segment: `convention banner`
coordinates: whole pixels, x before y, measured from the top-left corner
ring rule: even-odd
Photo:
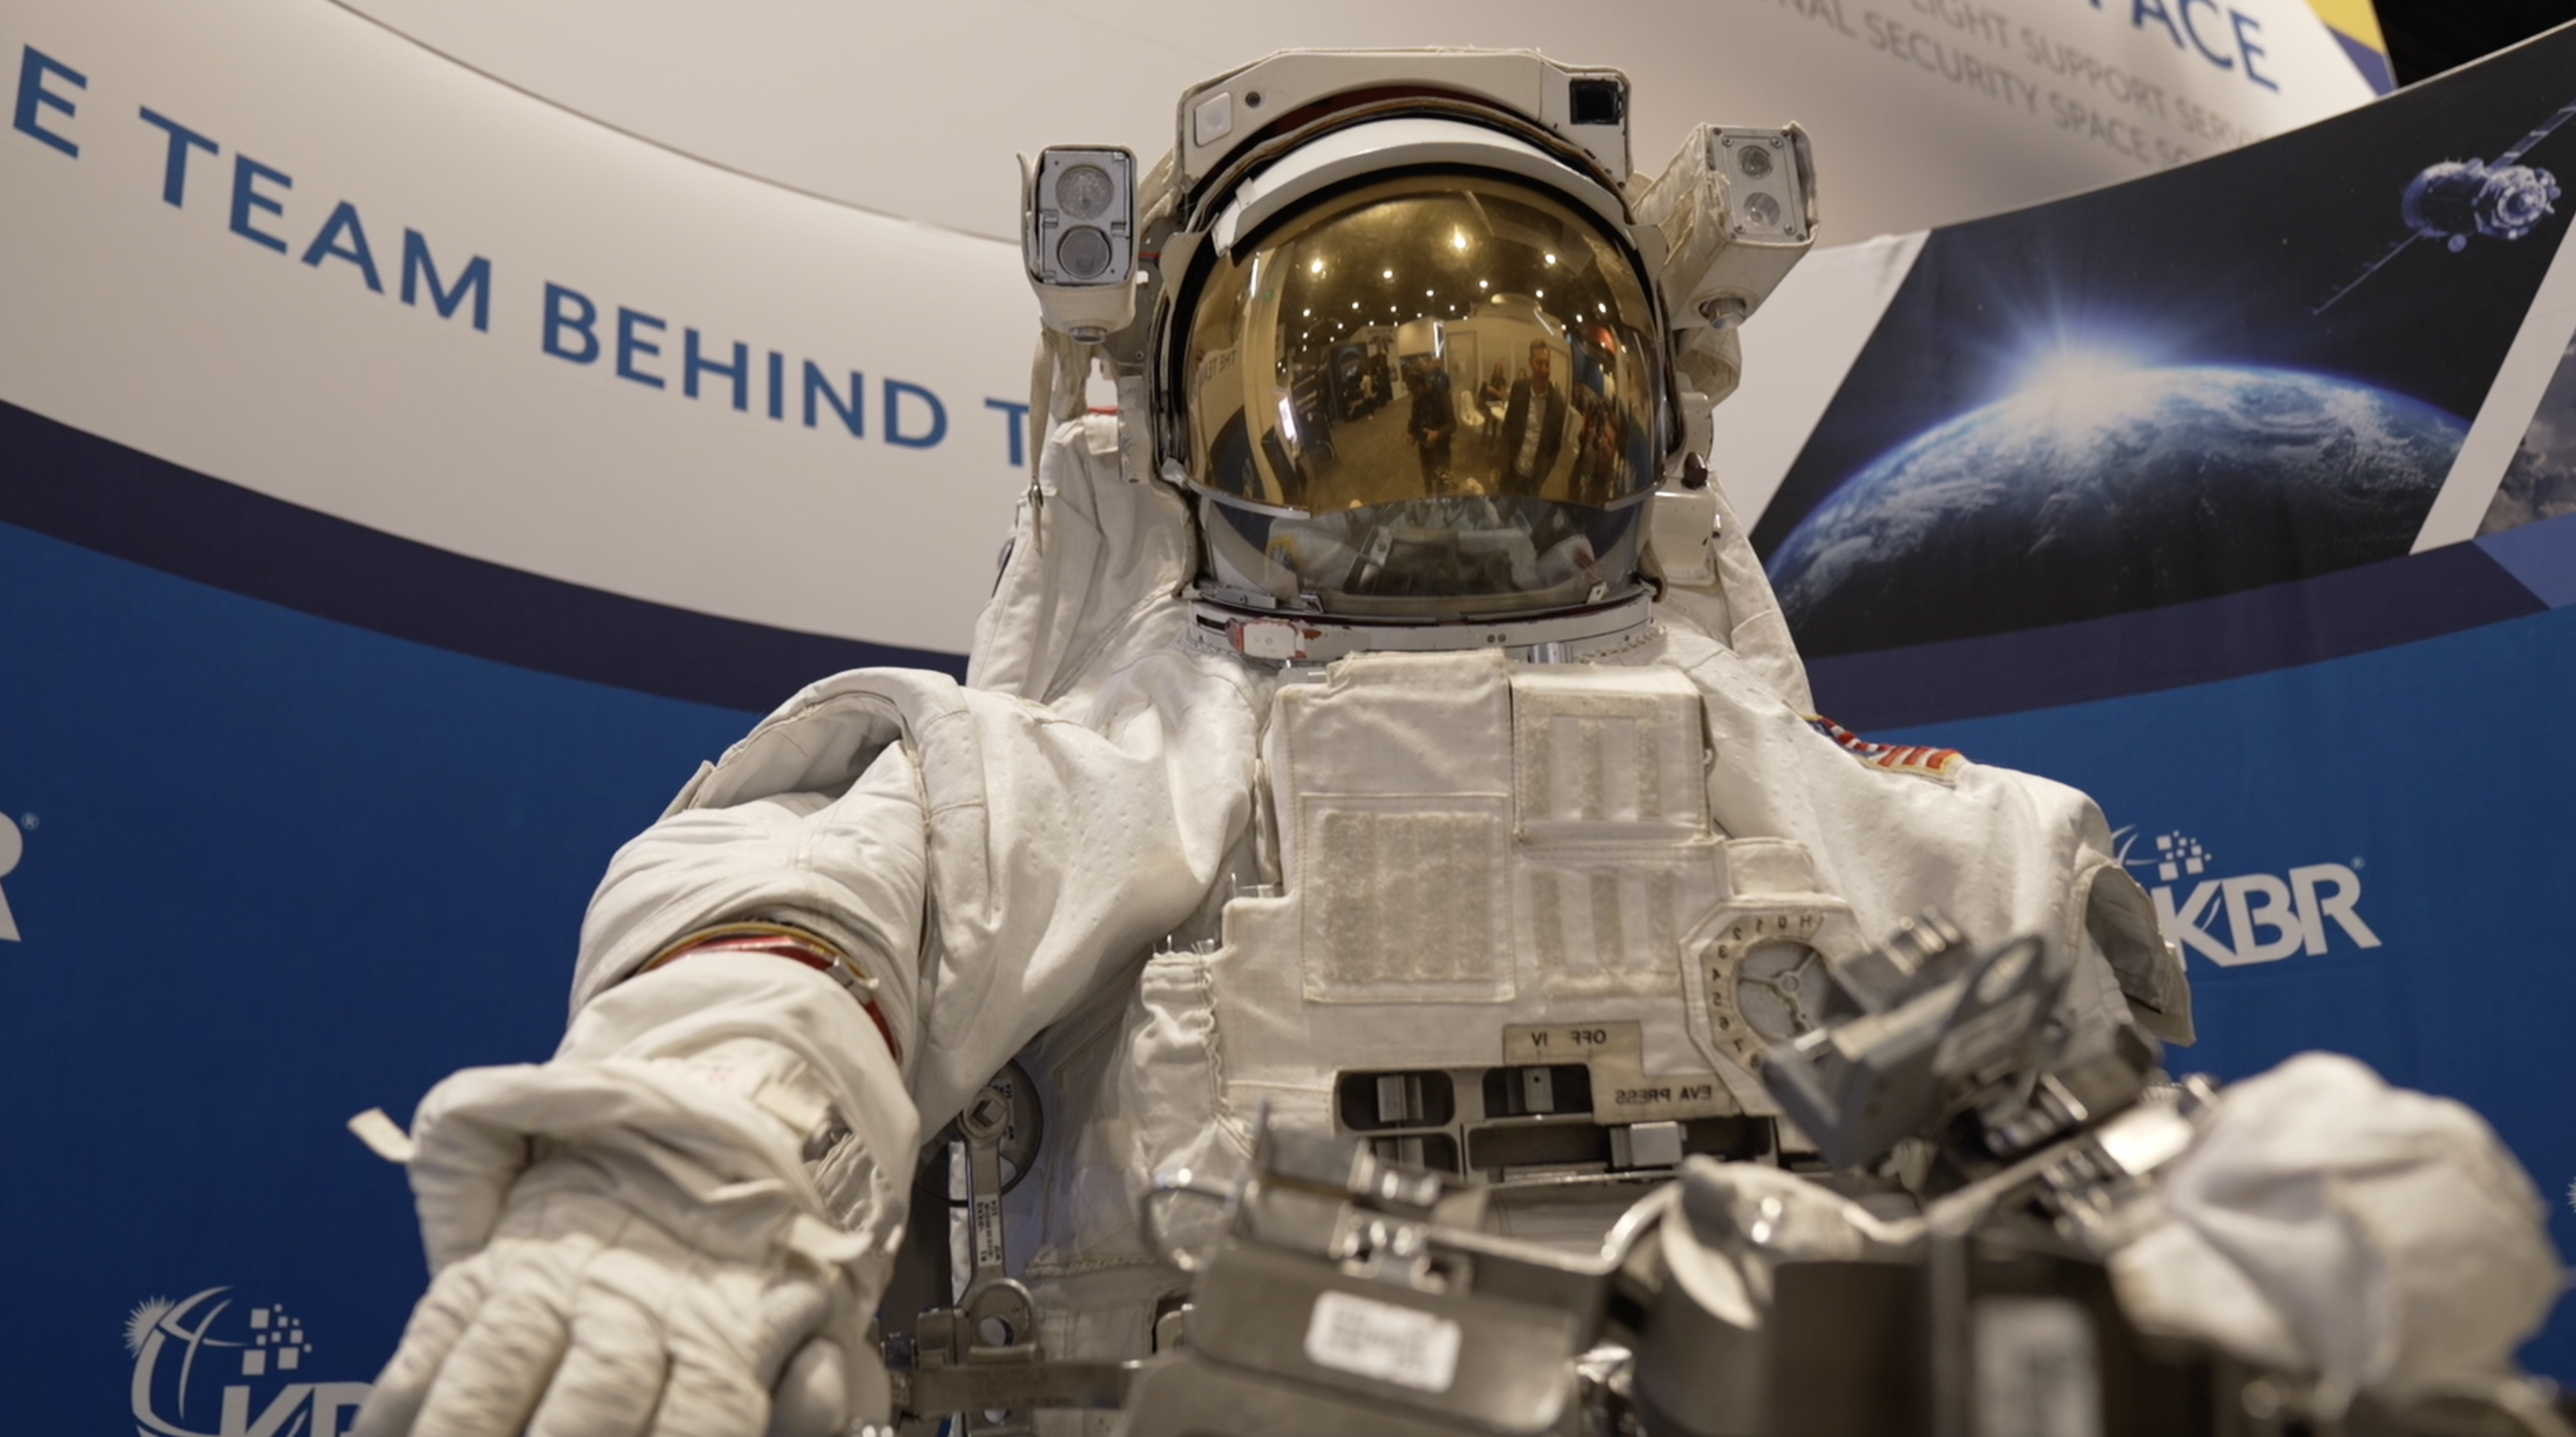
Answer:
[[[2561,1250],[2576,1250],[2576,1136],[2562,1026],[2576,992],[2554,901],[2570,858],[2576,781],[2547,740],[2576,714],[2576,265],[2560,175],[2576,172],[2576,28],[2323,124],[2182,169],[2031,210],[1821,256],[1747,328],[1747,383],[1721,424],[1720,464],[1789,617],[1824,713],[1875,738],[1937,745],[2073,782],[2099,797],[2191,972],[2202,1041],[2168,1056],[2173,1068],[2241,1078],[2308,1047],[2352,1052],[2395,1081],[2464,1100],[2489,1118],[2537,1179]],[[2576,1373],[2576,1321],[2563,1313],[2526,1357],[2546,1372]]]
[[[0,17],[12,125],[1,133],[0,443],[95,475],[85,486],[9,485],[0,518],[243,592],[511,662],[747,709],[763,708],[815,671],[874,656],[956,667],[1027,471],[1024,415],[1036,314],[1014,249],[825,203],[647,145],[471,72],[344,9],[307,0],[192,6],[141,0],[12,4]]]

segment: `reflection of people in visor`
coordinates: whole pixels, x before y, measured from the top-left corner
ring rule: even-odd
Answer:
[[[1203,596],[1259,609],[1286,607],[1377,618],[1443,621],[1570,609],[1633,595],[1643,497],[1652,490],[1662,382],[1653,308],[1633,257],[1588,214],[1546,189],[1499,175],[1435,172],[1333,192],[1268,224],[1213,261],[1185,310],[1191,317],[1181,355],[1192,477],[1207,512]],[[1377,363],[1394,367],[1405,404],[1318,404],[1310,397]],[[1528,361],[1494,413],[1460,400],[1476,376]],[[1578,343],[1599,379],[1578,405],[1565,377]],[[1482,442],[1455,442],[1470,417]],[[1578,440],[1617,435],[1589,453]]]
[[[1532,341],[1527,375],[1512,386],[1503,422],[1501,448],[1504,464],[1502,492],[1535,496],[1542,479],[1551,471],[1561,447],[1567,406],[1563,392],[1551,383],[1551,359],[1544,341]]]
[[[1412,402],[1407,436],[1417,448],[1426,493],[1438,493],[1444,489],[1451,465],[1452,443],[1457,423],[1448,373],[1427,366],[1408,366],[1405,383]]]

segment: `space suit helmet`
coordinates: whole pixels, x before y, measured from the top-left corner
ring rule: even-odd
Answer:
[[[1534,647],[1617,636],[1645,622],[1648,506],[1705,455],[1708,391],[1733,380],[1676,360],[1715,348],[1676,342],[1746,316],[1811,241],[1813,185],[1802,133],[1700,129],[1660,181],[1630,178],[1625,76],[1559,66],[1531,52],[1284,52],[1195,87],[1182,96],[1174,153],[1139,183],[1125,151],[1057,147],[1029,166],[1023,244],[1062,374],[1092,356],[1118,380],[1129,474],[1175,483],[1191,498],[1201,539],[1194,597],[1200,627],[1259,658],[1314,658],[1366,648]]]

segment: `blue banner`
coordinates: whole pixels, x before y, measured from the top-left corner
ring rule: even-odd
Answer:
[[[0,949],[0,1089],[14,1094],[1,1285],[31,1311],[13,1330],[14,1431],[337,1437],[427,1278],[402,1171],[370,1156],[343,1127],[355,1110],[380,1103],[402,1118],[427,1086],[462,1064],[542,1060],[562,1031],[572,942],[605,855],[652,818],[693,769],[747,727],[746,713],[555,676],[429,647],[231,594],[0,523],[8,702],[0,706],[0,892],[14,941]]]

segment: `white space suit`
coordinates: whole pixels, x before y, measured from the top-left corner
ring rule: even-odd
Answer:
[[[2183,973],[2091,802],[2065,786],[1941,754],[1871,750],[1811,722],[1804,678],[1750,546],[1712,486],[1670,500],[1718,506],[1666,553],[1651,608],[1606,529],[1562,541],[1594,562],[1568,604],[1554,593],[1497,619],[1338,630],[1414,649],[1294,663],[1332,616],[1291,609],[1284,637],[1261,607],[1209,603],[1248,584],[1330,587],[1300,555],[1328,550],[1344,585],[1409,540],[1202,539],[1209,495],[1138,474],[1145,427],[1134,412],[1055,428],[962,686],[928,673],[862,670],[812,685],[689,783],[662,819],[616,855],[585,923],[568,1035],[553,1063],[460,1073],[422,1103],[411,1165],[436,1282],[360,1424],[361,1433],[763,1431],[836,1431],[883,1398],[861,1340],[904,1218],[917,1144],[1024,1050],[1049,1102],[1047,1149],[1020,1197],[1051,1354],[1141,1356],[1158,1302],[1182,1282],[1137,1236],[1137,1201],[1157,1171],[1239,1169],[1256,1107],[1288,1126],[1414,1134],[1441,1128],[1416,1094],[1369,1109],[1371,1074],[1581,1066],[1592,1133],[1620,1135],[1603,1170],[1632,1173],[1677,1162],[1709,1119],[1777,1112],[1753,1071],[1762,1044],[1806,1025],[1788,954],[1848,955],[1936,906],[1971,935],[2037,934],[2081,957],[2060,1017],[2083,1043],[2130,1023],[2188,1042]],[[1230,367],[1194,356],[1192,462],[1267,476],[1349,473],[1289,450],[1332,416],[1347,460],[1379,429],[1333,393],[1259,441],[1205,421]],[[1588,452],[1558,461],[1564,493],[1617,468],[1621,396],[1663,392],[1629,335],[1514,319],[1595,360]],[[764,951],[688,951],[693,937],[747,921],[810,936],[866,975],[856,991]],[[1595,1240],[1634,1187],[1520,1208],[1523,1232]],[[1522,1164],[1468,1136],[1449,1164],[1507,1176]],[[1183,102],[1183,149],[1208,131],[1206,86]],[[1520,563],[1496,584],[1563,584]],[[1400,472],[1457,484],[1407,454]]]

